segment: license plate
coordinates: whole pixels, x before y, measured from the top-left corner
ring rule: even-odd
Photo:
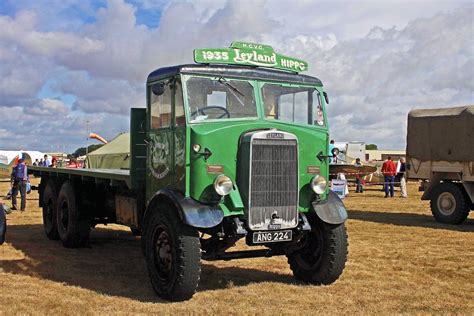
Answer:
[[[291,241],[292,239],[292,231],[290,230],[287,230],[283,231],[261,232],[254,232],[253,235],[253,243],[265,243],[274,242],[287,241]]]

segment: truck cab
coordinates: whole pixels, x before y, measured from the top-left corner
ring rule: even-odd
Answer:
[[[319,79],[299,73],[308,69],[307,63],[298,59],[278,54],[268,45],[234,42],[229,49],[195,49],[195,64],[180,65],[157,69],[149,74],[146,84],[146,108],[132,109],[130,135],[130,170],[109,170],[53,171],[36,168],[34,173],[43,176],[40,194],[48,237],[60,238],[66,246],[80,245],[91,227],[83,222],[113,222],[129,226],[135,234],[140,234],[151,282],[159,296],[172,300],[188,300],[195,292],[199,281],[201,260],[224,260],[285,255],[296,278],[310,284],[331,284],[342,274],[347,257],[347,236],[344,223],[348,215],[341,200],[328,187],[329,145],[326,109],[328,98]],[[81,218],[81,225],[75,225],[72,234],[65,234],[70,220]],[[229,251],[241,238],[246,246],[245,250]],[[84,179],[95,177],[96,186],[86,185]]]

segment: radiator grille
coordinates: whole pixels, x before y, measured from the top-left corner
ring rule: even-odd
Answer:
[[[261,139],[257,138],[252,140],[251,169],[251,174],[249,202],[249,226],[253,229],[268,229],[269,224],[277,229],[292,228],[297,225],[298,211],[297,213],[298,193],[298,151],[296,139]]]

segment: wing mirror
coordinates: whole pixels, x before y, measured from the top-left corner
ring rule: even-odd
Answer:
[[[329,100],[328,95],[324,90],[323,95],[325,99],[326,104],[329,104]]]

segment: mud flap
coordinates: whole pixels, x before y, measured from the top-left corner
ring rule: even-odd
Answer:
[[[6,217],[3,205],[0,204],[0,245],[4,243],[5,241],[6,229]]]
[[[341,224],[347,220],[348,216],[346,209],[342,201],[337,194],[330,190],[329,191],[327,200],[319,203],[315,201],[312,204],[314,210],[319,218],[323,221],[330,224]]]

